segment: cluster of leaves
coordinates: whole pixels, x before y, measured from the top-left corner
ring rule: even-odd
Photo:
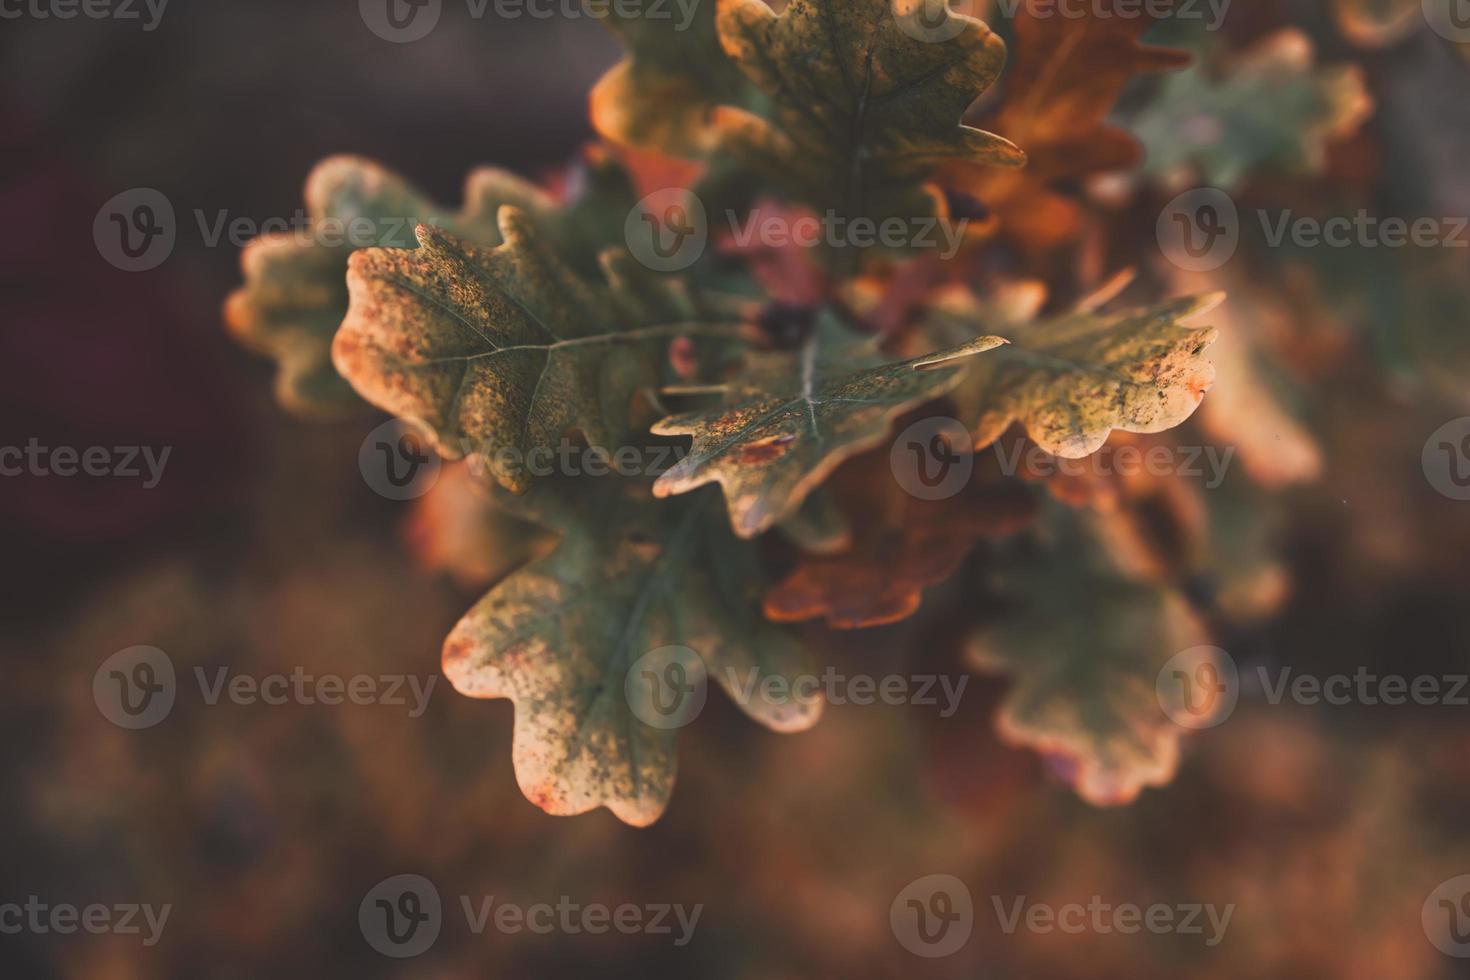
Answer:
[[[1083,181],[1138,162],[1139,145],[1107,117],[1133,76],[1186,64],[1183,54],[1139,44],[1147,19],[1014,17],[1014,69],[1003,77],[1007,45],[987,25],[936,0],[792,0],[778,13],[761,0],[701,2],[690,31],[656,19],[611,20],[630,52],[592,91],[591,116],[603,142],[587,150],[567,200],[501,170],[476,171],[455,214],[374,164],[348,157],[322,163],[307,185],[314,219],[408,219],[415,237],[356,249],[265,238],[245,250],[245,286],[228,301],[227,321],[241,341],[278,359],[281,402],[304,414],[335,414],[366,404],[417,421],[439,454],[467,462],[430,495],[416,519],[421,547],[490,591],[456,626],[444,646],[444,672],[463,694],[515,700],[514,764],[523,793],[551,814],[605,807],[634,825],[656,820],[672,794],[673,733],[643,724],[623,696],[631,664],[658,647],[688,646],[721,684],[755,671],[789,678],[812,668],[812,647],[778,624],[820,619],[839,630],[895,622],[920,611],[925,590],[955,576],[980,540],[1015,536],[1044,521],[1031,545],[986,551],[984,571],[956,583],[977,593],[995,583],[1017,596],[1021,614],[975,638],[972,664],[1016,679],[999,719],[1003,736],[1041,749],[1088,800],[1119,803],[1173,775],[1178,740],[1151,693],[1161,662],[1208,636],[1186,594],[1200,573],[1200,539],[1233,536],[1197,515],[1198,503],[1172,481],[999,475],[979,466],[971,485],[945,501],[918,501],[891,474],[886,449],[897,421],[928,411],[953,413],[971,432],[974,451],[1011,442],[1074,460],[1134,434],[1147,440],[1188,420],[1216,378],[1206,353],[1218,333],[1197,321],[1219,303],[1216,282],[1165,281],[1196,295],[1123,310],[1111,303],[1128,278],[1039,319],[1053,286],[994,271],[999,266],[1055,274],[1058,250],[1074,250],[1073,286],[1089,279]],[[744,211],[767,202],[859,219],[983,216],[955,259],[849,247],[755,258],[736,249],[713,250],[683,274],[651,272],[624,247],[625,220],[649,182],[680,172],[712,210]],[[536,476],[524,461],[572,436],[594,447],[673,445],[688,450],[670,470],[647,478]],[[746,701],[740,707],[770,729],[793,732],[815,723],[820,706]],[[1261,556],[1243,554],[1228,586],[1261,581]],[[1247,84],[1217,94],[1225,113],[1255,90]],[[1168,88],[1159,113],[1190,94],[1183,81]],[[1301,111],[1315,119],[1333,109],[1304,98]],[[796,303],[781,283],[806,282]],[[967,124],[975,113],[1002,136]],[[1001,80],[1001,100],[977,101]]]

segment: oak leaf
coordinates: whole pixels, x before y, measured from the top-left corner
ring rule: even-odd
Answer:
[[[1352,135],[1372,112],[1373,101],[1358,65],[1317,68],[1311,39],[1292,28],[1267,37],[1236,57],[1216,56],[1166,79],[1158,95],[1132,119],[1132,128],[1147,150],[1144,171],[1171,186],[1189,186],[1196,178],[1227,191],[1258,170],[1292,173],[1313,173],[1325,166],[1328,143]]]
[[[422,568],[449,573],[458,584],[467,588],[485,588],[549,550],[551,538],[544,530],[507,514],[467,463],[445,464],[431,490],[415,501],[402,533],[407,545]]]
[[[1131,802],[1144,787],[1167,784],[1177,768],[1180,728],[1163,712],[1156,689],[1158,671],[1178,652],[1207,643],[1207,636],[1182,595],[1172,589],[1127,577],[1090,536],[1085,520],[1065,514],[1049,552],[1019,560],[998,576],[1000,588],[1025,603],[1020,613],[976,635],[969,651],[970,664],[983,672],[1007,674],[1014,680],[997,717],[997,730],[1006,741],[1031,747],[1050,757],[1083,798],[1099,806]]]
[[[548,454],[574,429],[592,446],[607,450],[632,445],[634,396],[658,388],[667,378],[669,342],[681,336],[734,336],[737,327],[705,320],[679,280],[652,274],[623,250],[609,250],[601,256],[605,282],[593,283],[574,272],[537,230],[529,215],[508,206],[500,211],[501,247],[480,250],[432,227],[420,226],[417,250],[367,250],[353,255],[348,276],[352,305],[332,347],[334,363],[364,397],[385,410],[423,422],[436,449],[447,458],[469,457],[508,489],[523,493],[531,484],[537,453]]]
[[[331,342],[349,307],[346,277],[349,256],[360,247],[414,248],[414,227],[421,222],[450,229],[465,238],[491,247],[500,241],[494,213],[503,204],[513,204],[536,213],[550,210],[553,202],[538,188],[505,171],[487,168],[475,171],[467,180],[463,208],[455,214],[437,205],[397,175],[366,159],[341,155],[324,160],[312,171],[305,188],[308,228],[263,235],[246,245],[241,257],[246,284],[228,298],[225,314],[227,327],[240,342],[278,361],[277,397],[285,408],[304,415],[336,415],[362,405],[360,400],[331,364]]]
[[[623,4],[612,3],[606,25],[628,48],[630,53],[599,80],[590,95],[590,117],[599,134],[615,143],[654,150],[677,157],[701,157],[710,150],[719,135],[713,125],[713,113],[717,104],[759,110],[766,100],[723,50],[716,27],[716,6],[713,0],[698,0],[687,9],[673,4],[665,10],[666,16],[653,16],[652,8],[623,14]]]
[[[1014,534],[1029,525],[1036,515],[1035,497],[1015,481],[972,481],[954,495],[940,500],[921,500],[902,488],[892,474],[888,454],[873,452],[842,467],[827,486],[839,499],[853,529],[851,544],[833,553],[804,556],[790,574],[767,591],[763,606],[768,617],[780,623],[822,618],[834,629],[859,629],[896,622],[911,616],[920,607],[923,590],[949,578],[980,539]]]
[[[789,635],[764,621],[758,607],[760,576],[753,545],[735,540],[713,509],[710,494],[670,504],[651,501],[645,484],[613,478],[594,480],[545,479],[523,498],[500,493],[509,511],[562,534],[556,549],[505,579],[468,612],[444,643],[443,671],[458,691],[472,697],[512,699],[516,704],[513,755],[518,782],[528,799],[552,814],[577,814],[604,805],[626,823],[643,826],[655,821],[667,804],[675,777],[675,730],[646,723],[647,714],[634,712],[628,673],[644,656],[675,645],[694,651],[681,680],[701,684],[712,675],[752,718],[777,731],[798,731],[816,723],[821,701],[744,696],[750,682],[778,676],[790,681],[807,669],[801,649]]]
[[[941,396],[958,384],[964,372],[950,363],[1000,346],[1007,342],[991,335],[907,361],[886,364],[877,349],[877,339],[856,336],[827,314],[798,352],[757,352],[750,355],[748,366],[738,379],[722,387],[722,406],[668,417],[654,425],[655,434],[693,436],[691,451],[654,484],[658,496],[682,494],[714,481],[723,487],[735,532],[743,538],[758,535],[796,511],[806,497],[842,461],[882,442],[897,415]]]
[[[1182,67],[1190,61],[1188,53],[1139,43],[1139,39],[1156,21],[1152,16],[1117,17],[1093,7],[1065,16],[1034,11],[1031,3],[1021,3],[1014,16],[1013,64],[1007,74],[1005,98],[996,112],[983,118],[984,125],[1026,149],[1028,160],[1025,169],[1005,171],[959,163],[946,166],[942,182],[977,198],[995,213],[1004,233],[1038,250],[1071,242],[1079,231],[1080,205],[1059,186],[1091,175],[1134,166],[1143,154],[1137,139],[1107,120],[1124,89],[1136,75]]]
[[[773,101],[769,119],[729,106],[719,110],[715,120],[722,135],[721,150],[775,182],[797,200],[850,219],[911,219],[946,213],[941,195],[928,183],[943,162],[953,160],[1012,166],[1022,164],[1025,155],[1007,140],[960,123],[964,111],[997,79],[1005,60],[1005,45],[983,22],[950,11],[943,0],[794,0],[778,15],[761,0],[719,0],[718,28],[725,50]]]
[[[1081,458],[1100,448],[1114,429],[1145,434],[1169,429],[1191,416],[1214,380],[1213,368],[1203,353],[1218,335],[1213,327],[1191,327],[1184,324],[1214,309],[1225,297],[1217,293],[1171,301],[1154,307],[1102,313],[1085,304],[1070,314],[1024,326],[1004,326],[1011,344],[985,358],[968,362],[965,377],[951,397],[959,405],[962,420],[972,420],[976,449],[997,440],[1014,421],[1022,422],[1032,440],[1046,451],[1065,458]],[[963,294],[950,294],[931,311],[923,332],[946,341],[992,329],[985,306]]]

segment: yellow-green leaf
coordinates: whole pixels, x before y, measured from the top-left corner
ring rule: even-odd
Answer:
[[[857,337],[826,316],[799,352],[753,354],[738,382],[725,386],[722,406],[666,418],[653,427],[656,434],[693,436],[691,451],[655,483],[655,494],[666,496],[684,493],[714,481],[722,486],[737,535],[753,537],[793,515],[806,497],[843,460],[882,443],[897,415],[946,393],[959,382],[964,372],[948,363],[1004,345],[1000,337],[980,337],[964,345],[898,363],[884,363],[874,340]]]
[[[249,243],[241,254],[245,283],[226,303],[226,324],[241,343],[278,361],[277,397],[286,409],[306,415],[338,414],[361,406],[361,401],[331,365],[331,342],[348,308],[346,277],[348,258],[355,249],[374,246],[414,248],[414,228],[419,222],[447,228],[468,239],[491,247],[500,241],[494,213],[505,203],[538,213],[549,211],[553,202],[534,186],[505,171],[487,168],[474,172],[467,181],[464,206],[457,214],[440,207],[397,175],[366,159],[344,156],[326,159],[314,169],[306,184],[306,227],[263,235]]]
[[[503,497],[514,513],[560,532],[563,538],[554,551],[510,576],[482,599],[455,627],[444,647],[444,671],[457,690],[472,697],[511,698],[516,704],[513,756],[518,781],[527,798],[552,814],[577,814],[604,805],[625,822],[642,826],[655,821],[668,803],[675,776],[675,723],[650,725],[647,712],[635,711],[630,687],[644,683],[628,671],[654,652],[682,646],[697,655],[680,662],[680,684],[703,685],[710,676],[724,686],[751,717],[776,731],[799,731],[815,723],[822,707],[818,699],[747,697],[767,677],[795,678],[807,669],[800,646],[758,612],[761,578],[752,545],[735,540],[704,496],[667,504],[650,500],[645,484],[613,479],[543,480],[524,498]]]
[[[1010,675],[1013,684],[997,716],[997,728],[1007,740],[1036,749],[1061,764],[1058,769],[1085,799],[1100,806],[1130,802],[1144,787],[1166,785],[1177,769],[1180,728],[1166,715],[1157,695],[1158,673],[1174,655],[1207,642],[1207,636],[1182,595],[1170,588],[1126,577],[1087,530],[1083,518],[1067,515],[1053,527],[1059,532],[1044,553],[1023,558],[999,577],[999,586],[1023,605],[1018,613],[979,634],[972,642],[968,659],[976,669]]]
[[[723,45],[744,71],[773,101],[769,120],[735,108],[722,109],[718,116],[723,151],[761,172],[798,199],[850,219],[920,218],[944,212],[942,201],[927,182],[942,163],[957,160],[1008,165],[1024,163],[1024,154],[1003,138],[959,123],[966,109],[997,79],[1005,60],[1005,45],[983,22],[950,11],[943,0],[793,0],[778,16],[761,0],[720,0],[718,26]]]
[[[638,9],[620,17],[621,4],[612,3],[606,25],[628,46],[629,55],[607,72],[594,88],[590,98],[591,118],[601,136],[620,144],[656,150],[677,157],[700,157],[710,150],[718,134],[713,126],[713,110],[718,104],[754,109],[764,104],[764,97],[735,65],[721,47],[716,28],[714,0],[699,0],[688,7],[673,2],[662,8]]]
[[[1179,424],[1191,415],[1214,380],[1214,370],[1203,352],[1217,338],[1214,328],[1185,326],[1186,322],[1203,315],[1223,301],[1223,293],[1175,300],[1152,308],[1103,313],[1085,307],[1061,317],[1025,326],[1002,325],[1012,344],[968,365],[967,375],[953,395],[967,424],[972,424],[977,449],[991,443],[1014,421],[1023,423],[1032,440],[1049,453],[1068,458],[1085,457],[1101,447],[1113,429],[1139,433],[1161,432]],[[947,340],[999,328],[976,302],[959,299],[931,311],[927,333]]]
[[[474,457],[505,487],[521,493],[530,487],[536,453],[552,453],[571,429],[580,432],[592,446],[612,451],[632,444],[632,400],[641,392],[655,390],[665,378],[668,343],[677,336],[733,334],[735,326],[719,327],[704,319],[678,280],[654,276],[621,250],[608,250],[602,259],[605,282],[592,282],[575,273],[537,232],[529,215],[507,206],[499,213],[504,245],[483,251],[426,225],[417,229],[421,247],[415,250],[366,250],[352,256],[349,275],[351,307],[333,346],[334,364],[364,397],[384,410],[423,421],[437,450],[447,458]]]

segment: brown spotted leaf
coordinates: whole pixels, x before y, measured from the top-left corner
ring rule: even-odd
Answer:
[[[953,396],[960,406],[962,419],[972,419],[977,449],[991,444],[1015,421],[1023,423],[1031,439],[1050,454],[1076,459],[1098,450],[1113,429],[1139,433],[1159,432],[1176,426],[1192,414],[1213,381],[1214,371],[1203,352],[1217,337],[1214,328],[1185,326],[1186,321],[1205,314],[1223,301],[1222,293],[1172,301],[1152,308],[1103,313],[1085,307],[1061,317],[1021,327],[1003,327],[1013,343],[987,357],[970,361],[965,379]],[[977,303],[949,302],[933,310],[925,333],[949,339],[967,326],[971,335],[994,329]]]
[[[477,249],[440,230],[421,225],[417,250],[365,250],[352,256],[349,275],[351,307],[332,348],[335,366],[368,401],[390,412],[424,422],[439,453],[449,458],[469,457],[508,489],[522,493],[571,430],[579,431],[590,445],[610,452],[633,444],[632,406],[636,395],[657,388],[665,378],[669,343],[680,336],[731,336],[736,328],[705,321],[678,280],[652,275],[623,250],[610,250],[602,255],[604,282],[593,282],[576,273],[544,239],[526,213],[507,207],[499,215],[504,244],[492,250]]]
[[[605,24],[628,46],[629,55],[607,72],[592,90],[590,101],[591,118],[599,133],[615,143],[654,150],[679,157],[703,157],[718,136],[712,124],[714,108],[719,104],[757,110],[766,100],[723,50],[716,29],[716,5],[714,0],[698,0],[689,6],[672,2],[662,8],[639,8],[623,15],[623,4],[612,3]]]
[[[458,691],[471,697],[510,698],[516,703],[513,757],[518,781],[526,797],[550,813],[570,815],[605,806],[626,823],[643,826],[655,821],[668,803],[675,775],[675,728],[650,723],[649,704],[635,701],[669,664],[642,657],[675,645],[698,655],[679,662],[682,692],[653,690],[649,694],[674,704],[710,677],[722,684],[752,718],[777,731],[798,731],[815,723],[821,702],[745,696],[753,682],[770,676],[792,680],[807,669],[801,649],[788,634],[764,621],[758,607],[761,578],[753,545],[735,540],[705,495],[667,504],[651,500],[645,484],[609,479],[545,479],[523,498],[501,494],[512,511],[562,534],[556,549],[505,579],[468,612],[445,642],[443,670]],[[654,680],[640,676],[654,662]]]
[[[738,381],[725,387],[722,406],[670,417],[654,425],[655,434],[693,436],[691,451],[654,484],[658,496],[682,494],[714,481],[722,485],[736,534],[751,538],[790,516],[839,463],[884,441],[895,416],[946,393],[959,382],[964,372],[948,363],[996,348],[1006,342],[992,335],[908,361],[884,364],[875,340],[857,337],[826,316],[798,353],[755,353]]]
[[[414,248],[414,228],[419,222],[445,228],[471,241],[491,247],[501,242],[494,217],[499,206],[510,203],[537,214],[550,211],[553,202],[535,186],[503,170],[483,169],[472,173],[467,182],[464,207],[456,214],[438,206],[401,178],[369,160],[346,156],[325,159],[311,173],[305,190],[308,227],[263,235],[247,245],[241,255],[245,284],[228,299],[225,314],[227,326],[240,342],[278,361],[277,397],[288,410],[308,415],[335,414],[361,406],[361,401],[331,364],[331,341],[348,309],[346,276],[349,256],[357,249],[368,247]]]
[[[971,644],[970,663],[980,671],[1007,674],[1013,682],[997,718],[998,732],[1011,743],[1030,746],[1050,758],[1083,798],[1097,805],[1127,804],[1145,787],[1165,785],[1177,769],[1180,729],[1164,712],[1157,693],[1157,674],[1173,655],[1209,641],[1182,595],[1172,589],[1127,577],[1090,534],[1085,518],[1058,514],[1055,537],[1046,553],[1019,559],[999,577],[999,587],[1022,604],[1019,612],[977,635]]]
[[[761,0],[719,0],[718,27],[724,47],[746,73],[773,101],[769,119],[735,108],[722,109],[717,117],[723,152],[764,174],[799,200],[848,218],[911,219],[943,213],[943,202],[927,183],[942,163],[951,160],[1018,166],[1025,156],[1004,138],[959,124],[964,111],[997,79],[1005,60],[1005,44],[982,22],[950,11],[943,0],[794,0],[778,15]]]

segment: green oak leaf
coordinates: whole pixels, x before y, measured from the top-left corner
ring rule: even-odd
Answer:
[[[690,452],[654,484],[658,496],[682,494],[714,481],[723,487],[736,534],[751,538],[794,515],[807,496],[844,460],[882,443],[895,417],[952,390],[964,373],[948,363],[1007,343],[999,337],[980,337],[966,344],[902,362],[886,363],[878,352],[876,339],[855,336],[828,314],[799,352],[754,353],[741,377],[722,388],[722,406],[668,417],[654,425],[655,434],[693,436]]]
[[[552,453],[571,430],[579,431],[591,446],[612,451],[632,444],[634,396],[656,390],[667,378],[669,344],[676,337],[732,337],[739,328],[705,319],[678,279],[651,274],[622,249],[603,253],[604,282],[592,282],[575,273],[537,230],[531,216],[508,206],[500,211],[501,247],[482,251],[430,226],[420,226],[418,250],[366,250],[352,255],[348,279],[352,303],[333,344],[333,362],[364,398],[387,411],[423,422],[434,447],[447,458],[470,457],[475,466],[487,466],[499,483],[518,493],[529,489],[538,453]]]
[[[715,0],[697,0],[689,7],[670,2],[657,17],[652,9],[623,13],[621,4],[612,3],[605,23],[626,45],[630,53],[598,81],[590,96],[591,121],[602,136],[618,144],[651,149],[676,157],[701,158],[711,149],[718,135],[712,124],[716,105],[727,105],[757,111],[764,107],[765,97],[736,66],[721,47],[716,27]]]
[[[959,123],[966,110],[999,76],[1005,60],[1005,44],[980,21],[950,11],[943,0],[794,0],[778,15],[761,0],[719,0],[718,29],[726,51],[773,102],[769,120],[731,106],[716,113],[723,152],[772,180],[796,198],[849,219],[913,219],[945,214],[943,200],[928,182],[942,164],[959,160],[1011,166],[1023,164],[1025,155],[1006,139]]]
[[[621,238],[624,218],[636,197],[624,168],[605,156],[594,153],[574,172],[583,181],[571,204],[560,206],[536,185],[495,167],[475,170],[467,180],[462,210],[451,214],[397,175],[371,161],[347,155],[326,159],[314,169],[305,186],[307,228],[263,235],[249,243],[241,253],[245,284],[226,301],[225,322],[239,342],[278,361],[277,398],[289,410],[305,416],[337,416],[362,408],[362,401],[331,364],[331,343],[349,308],[346,276],[350,254],[365,247],[416,248],[415,228],[420,223],[439,227],[484,248],[501,244],[496,215],[502,205],[513,205],[530,215],[580,270],[595,270],[598,251]]]
[[[241,343],[278,361],[277,397],[286,409],[305,415],[335,415],[360,407],[362,402],[331,365],[330,344],[348,308],[346,277],[349,256],[360,247],[414,248],[414,228],[419,222],[451,229],[464,238],[492,247],[500,242],[494,216],[499,206],[510,203],[539,214],[552,209],[551,199],[533,185],[503,170],[477,169],[467,180],[464,207],[456,214],[443,209],[398,176],[371,161],[349,155],[326,159],[311,172],[305,189],[307,228],[263,235],[248,244],[241,255],[245,284],[227,300],[225,319],[230,330]]]
[[[753,545],[735,540],[722,520],[712,514],[710,496],[659,504],[648,495],[646,483],[610,478],[541,480],[527,496],[515,498],[501,492],[513,514],[555,530],[563,536],[549,554],[504,579],[464,616],[444,644],[443,670],[456,689],[469,697],[510,698],[516,703],[513,754],[516,776],[527,798],[552,814],[575,814],[606,805],[621,821],[641,826],[653,823],[667,806],[675,776],[675,730],[685,719],[676,715],[664,723],[639,700],[647,683],[656,683],[660,670],[672,663],[656,659],[669,647],[685,647],[697,654],[681,660],[677,683],[719,681],[749,716],[776,731],[791,732],[811,727],[821,712],[821,700],[752,694],[766,678],[794,679],[809,670],[801,649],[792,636],[765,621],[758,608],[763,583]],[[670,698],[677,710],[684,695],[671,690],[651,694]],[[654,663],[654,682],[641,673]]]
[[[1214,380],[1214,369],[1203,353],[1218,335],[1213,328],[1183,326],[1189,320],[1203,315],[1223,302],[1223,293],[1174,300],[1154,307],[1103,313],[1086,306],[1060,317],[1027,325],[995,322],[984,305],[966,295],[950,297],[930,310],[924,333],[944,342],[1001,328],[1013,342],[1004,349],[969,364],[966,377],[953,394],[963,420],[972,420],[976,449],[991,444],[1015,421],[1023,423],[1031,439],[1045,451],[1066,458],[1084,457],[1100,449],[1113,429],[1139,433],[1163,432],[1189,418]]]
[[[1157,675],[1174,655],[1209,641],[1184,597],[1173,589],[1126,577],[1087,527],[1088,518],[1057,512],[1051,548],[1018,560],[997,576],[999,588],[1023,604],[1019,612],[972,638],[968,655],[969,664],[982,672],[1007,674],[1013,682],[997,717],[997,729],[1007,741],[1031,747],[1063,763],[1060,770],[1083,798],[1099,806],[1130,802],[1146,786],[1162,786],[1172,779],[1177,766],[1180,729],[1165,713],[1158,696]]]
[[[1158,95],[1131,120],[1131,129],[1147,149],[1144,172],[1184,186],[1197,179],[1228,191],[1253,174],[1264,171],[1302,173],[1319,171],[1325,163],[1326,147],[1331,140],[1354,132],[1373,107],[1361,70],[1357,65],[1316,68],[1311,40],[1296,30],[1284,30],[1263,40],[1235,59],[1207,56],[1190,69],[1163,78]]]

